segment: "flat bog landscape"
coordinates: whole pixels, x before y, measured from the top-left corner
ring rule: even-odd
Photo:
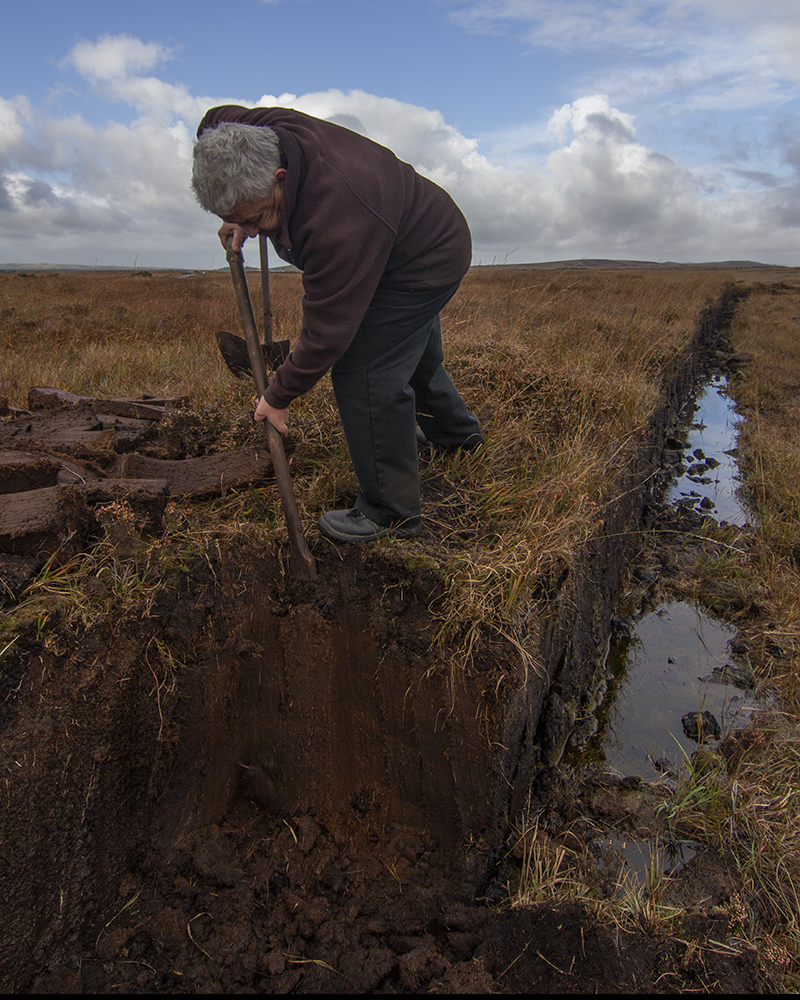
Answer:
[[[241,332],[228,273],[49,273],[0,275],[0,765],[4,777],[0,873],[5,907],[0,982],[8,993],[778,992],[797,987],[798,825],[797,661],[800,631],[800,448],[800,274],[794,269],[628,267],[474,268],[442,316],[447,368],[487,437],[476,452],[420,452],[425,531],[419,539],[347,547],[320,538],[315,523],[325,510],[351,506],[357,492],[328,377],[292,407],[286,445],[294,491],[319,575],[309,582],[291,575],[286,532],[263,431],[252,424],[253,383],[231,377],[216,349],[216,331]],[[640,607],[666,597],[684,599],[737,630],[731,654],[747,660],[760,698],[749,727],[710,740],[652,784],[590,762],[585,743],[608,688],[608,644]],[[718,523],[698,509],[667,507],[663,491],[678,465],[695,391],[713,375],[724,380],[743,420],[736,449],[751,519],[744,527]],[[273,337],[297,339],[302,291],[299,274],[272,275]],[[640,872],[622,860],[633,841],[649,845]],[[663,845],[685,849],[683,862],[663,860]]]

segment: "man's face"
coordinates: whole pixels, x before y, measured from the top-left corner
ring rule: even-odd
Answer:
[[[237,224],[244,230],[248,237],[254,238],[261,233],[268,235],[275,235],[280,232],[282,215],[282,187],[286,174],[284,169],[275,171],[275,183],[271,198],[258,202],[252,202],[240,201],[235,205],[232,214],[223,217],[223,222]]]

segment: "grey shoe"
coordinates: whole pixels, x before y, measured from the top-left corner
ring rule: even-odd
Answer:
[[[484,439],[481,433],[475,433],[463,441],[455,444],[444,445],[436,444],[430,441],[418,424],[416,430],[416,441],[419,455],[424,458],[430,458],[433,453],[464,451],[472,451],[484,444]]]
[[[384,526],[375,522],[356,509],[330,511],[319,518],[319,527],[322,534],[332,540],[342,542],[369,542],[390,535],[402,538],[410,538],[419,535],[422,530],[422,524],[410,525]]]

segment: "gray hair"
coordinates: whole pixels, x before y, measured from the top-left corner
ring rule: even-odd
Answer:
[[[236,204],[241,201],[253,203],[271,198],[275,181],[274,172],[281,167],[280,143],[275,133],[270,127],[223,122],[215,127],[205,129],[194,146],[192,184],[197,200],[204,209],[221,217],[231,214]]]

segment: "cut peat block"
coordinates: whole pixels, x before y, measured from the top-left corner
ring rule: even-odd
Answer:
[[[145,514],[142,524],[149,531],[160,525],[166,497],[207,498],[268,479],[272,469],[268,447],[251,446],[188,459],[162,459],[132,452],[132,448],[155,440],[163,416],[186,402],[181,398],[99,399],[80,396],[60,389],[38,387],[29,391],[28,405],[33,412],[17,414],[0,423],[0,494],[8,495],[0,511],[0,552],[48,557],[58,552],[60,557],[76,551],[95,536],[98,525],[90,509],[100,503],[126,498],[134,509],[155,492],[165,501]],[[95,489],[80,489],[94,483]],[[76,489],[58,489],[72,485]]]
[[[28,405],[31,410],[42,409],[56,410],[65,408],[86,407],[97,413],[159,421],[163,418],[168,410],[184,406],[188,401],[186,397],[167,398],[163,397],[119,398],[107,399],[96,397],[86,397],[61,389],[46,387],[33,387],[28,392]]]
[[[58,461],[34,453],[12,452],[0,452],[0,494],[6,494],[32,490],[57,485],[61,465]]]
[[[8,554],[37,556],[43,560],[58,553],[60,562],[84,550],[91,540],[102,533],[94,508],[123,499],[138,517],[143,530],[159,530],[169,495],[165,480],[120,480],[108,479],[84,485],[62,485],[6,495],[0,508],[0,551]]]
[[[114,464],[112,471],[114,475],[130,478],[156,478],[166,480],[171,496],[183,498],[197,498],[215,496],[232,489],[240,488],[260,482],[270,475],[272,467],[267,443],[261,448],[252,446],[193,459],[173,460],[159,459],[137,454],[126,454],[119,457]]]

